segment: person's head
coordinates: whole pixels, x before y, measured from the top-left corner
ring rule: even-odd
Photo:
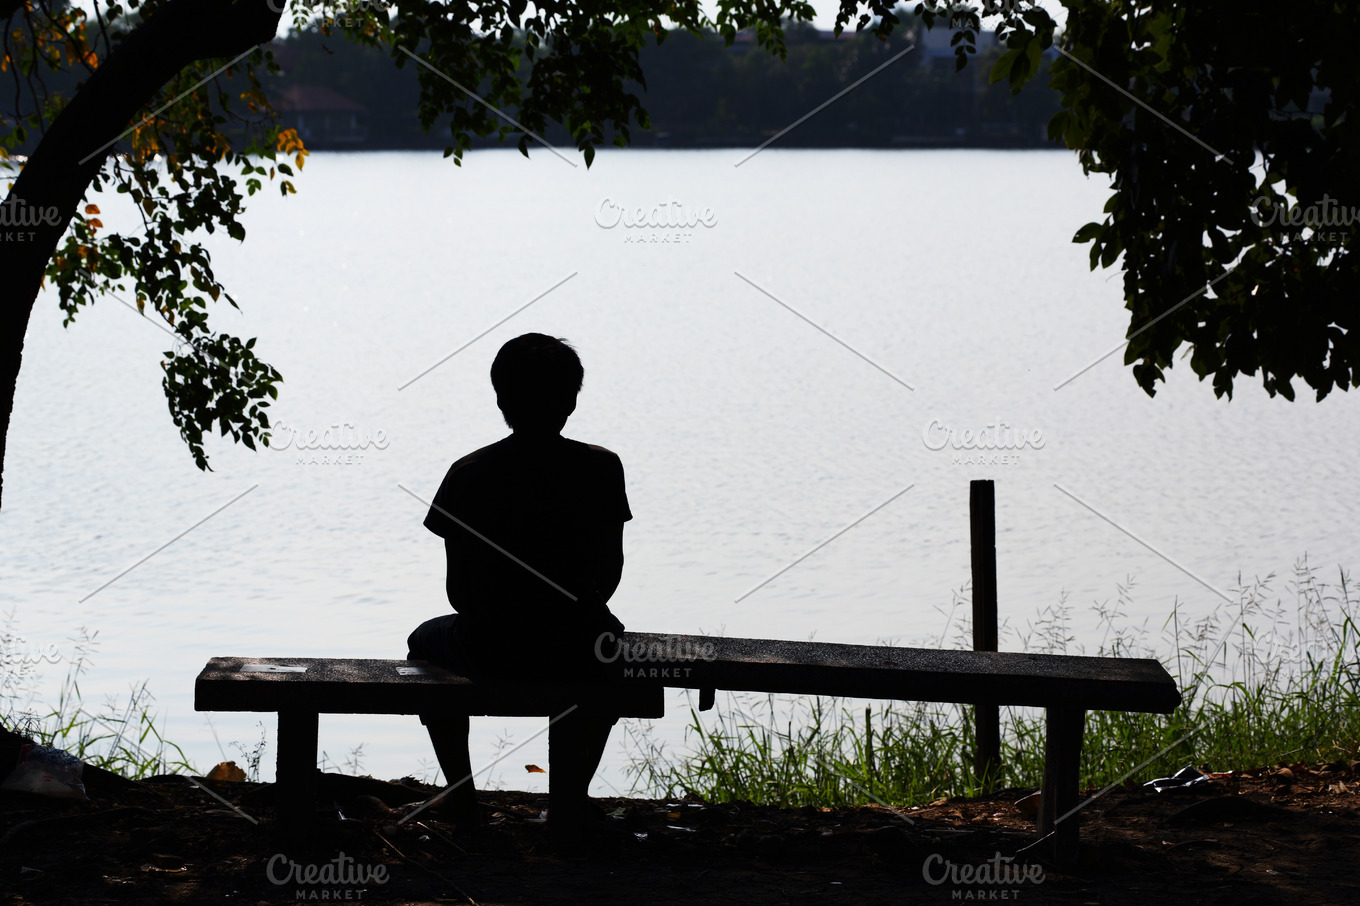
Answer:
[[[574,349],[563,340],[538,333],[529,333],[515,338],[504,344],[495,357],[491,369],[491,380],[497,396],[497,403],[508,426],[516,432],[538,434],[560,432],[576,406],[576,398],[583,383],[583,367]]]

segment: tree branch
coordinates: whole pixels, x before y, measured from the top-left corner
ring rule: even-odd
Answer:
[[[165,84],[185,67],[199,61],[235,56],[274,38],[284,5],[270,0],[170,0],[118,44],[52,123],[15,182],[4,204],[12,211],[45,214],[40,223],[14,230],[17,240],[0,242],[0,274],[4,274],[4,295],[0,302],[0,466],[1,470],[26,329],[44,277],[44,271],[79,204],[120,135]],[[14,0],[0,0],[0,12],[23,4]],[[3,475],[0,471],[0,490],[3,494]]]

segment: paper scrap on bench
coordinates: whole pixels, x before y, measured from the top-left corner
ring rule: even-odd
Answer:
[[[287,673],[297,673],[306,672],[307,666],[282,665],[254,663],[252,664],[246,664],[241,667],[241,672]]]

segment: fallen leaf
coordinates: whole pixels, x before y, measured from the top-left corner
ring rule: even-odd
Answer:
[[[526,772],[533,773],[547,773],[544,769],[534,764],[525,765]]]
[[[1020,799],[1015,802],[1015,807],[1022,816],[1033,821],[1036,818],[1040,804],[1040,793],[1036,792]]]
[[[232,761],[225,761],[215,766],[206,776],[207,780],[236,782],[245,782],[247,778],[246,773]]]

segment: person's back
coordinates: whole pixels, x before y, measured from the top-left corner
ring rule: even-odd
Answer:
[[[504,344],[490,369],[498,404],[513,434],[457,460],[447,472],[424,523],[445,541],[448,601],[456,612],[422,622],[408,637],[408,658],[430,661],[476,679],[607,679],[614,670],[595,655],[596,641],[604,632],[617,636],[624,628],[606,606],[621,578],[623,525],[631,518],[620,459],[609,450],[560,437],[582,384],[583,370],[574,350],[560,339],[529,333]],[[560,738],[575,740],[579,768],[554,783],[553,812],[578,812],[587,806],[587,788],[617,718],[592,701],[582,700],[558,718]],[[468,719],[466,714],[422,714],[447,780],[458,784],[449,799],[460,820],[475,820],[476,802],[467,747]]]
[[[594,641],[603,632],[622,632],[622,626],[605,605],[618,583],[621,560],[619,528],[631,517],[624,490],[622,466],[617,456],[605,449],[558,436],[536,437],[517,433],[455,461],[447,473],[424,525],[445,539],[449,572],[448,595],[462,625],[457,635],[456,668],[485,675],[591,670]]]

